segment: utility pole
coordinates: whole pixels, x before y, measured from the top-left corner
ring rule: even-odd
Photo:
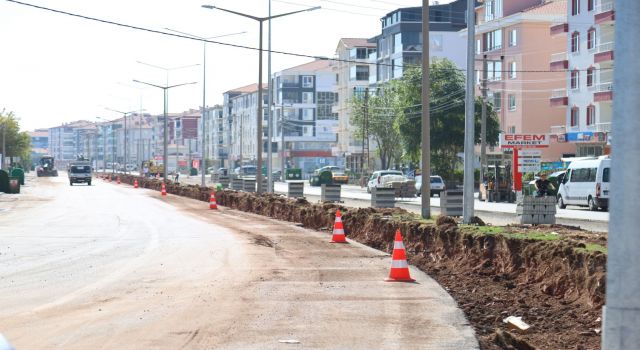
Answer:
[[[422,165],[421,190],[421,214],[424,219],[430,218],[430,172],[430,100],[430,72],[429,68],[430,58],[429,23],[430,25],[429,10],[429,0],[423,0],[422,5],[422,76],[422,83],[421,100],[422,104],[421,139],[421,161]],[[472,3],[472,0],[467,0]]]
[[[272,14],[271,9],[271,0],[268,0],[268,15],[268,53],[267,57],[268,65],[268,109],[267,136],[268,140],[267,149],[268,156],[267,161],[267,192],[270,193],[274,189],[273,184],[272,143],[273,131],[272,100],[273,90],[271,53],[272,33],[271,18]]]
[[[470,223],[474,215],[474,160],[475,110],[475,52],[474,48],[475,40],[475,1],[469,0],[467,3],[467,29],[468,33],[467,50],[466,100],[465,119],[464,165],[463,198],[463,220],[466,224]]]
[[[285,181],[285,134],[284,121],[285,123],[284,114],[284,101],[282,97],[281,102],[280,124],[281,130],[281,165],[282,177],[284,183]]]
[[[362,159],[361,163],[362,163],[361,167],[362,177],[366,176],[366,170],[368,170],[368,137],[367,128],[368,128],[367,124],[368,114],[368,88],[365,87],[364,90],[363,116],[362,141]]]
[[[637,196],[640,191],[640,184],[637,180],[637,175],[640,171],[640,140],[635,134],[640,127],[640,119],[636,116],[640,106],[638,95],[640,88],[640,44],[637,39],[640,35],[640,3],[636,0],[617,0],[616,5],[616,18],[615,41],[618,46],[613,85],[615,90],[613,104],[615,115],[612,125],[613,133],[612,147],[614,154],[611,161],[611,192],[609,232],[615,233],[609,237],[608,246],[606,288],[606,303],[603,309],[603,326],[602,349],[613,350],[640,349],[640,270],[640,238],[637,219],[640,206]]]
[[[481,155],[479,183],[483,183],[485,175],[484,172],[484,168],[486,165],[486,132],[487,110],[487,80],[488,76],[487,67],[487,56],[486,53],[483,57],[483,61],[482,84],[481,88],[482,92],[482,106],[481,129]]]

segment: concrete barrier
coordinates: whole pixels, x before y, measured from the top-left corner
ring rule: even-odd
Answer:
[[[324,202],[341,202],[341,185],[332,185],[322,184],[321,187],[321,201]]]
[[[517,203],[516,214],[521,224],[530,224],[534,225],[543,224],[556,224],[556,198],[551,196],[547,197],[524,196],[521,201]]]
[[[221,184],[223,188],[229,188],[230,184],[230,178],[227,176],[219,176],[216,182]]]
[[[395,207],[395,189],[391,187],[392,188],[372,188],[371,193],[371,206],[375,208],[391,208]]]
[[[291,198],[300,198],[304,197],[304,182],[287,182],[288,188],[288,197]]]
[[[246,192],[256,192],[256,180],[254,179],[243,179],[242,182],[242,190]]]
[[[441,210],[441,214],[447,216],[463,216],[463,191],[460,189],[449,189],[441,193],[441,199],[440,204]]]
[[[239,178],[235,177],[231,178],[231,189],[236,190],[243,190],[243,180]]]

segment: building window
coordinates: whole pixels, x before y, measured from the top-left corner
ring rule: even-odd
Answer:
[[[313,121],[314,119],[314,109],[310,108],[306,108],[302,109],[302,120],[309,121]]]
[[[595,124],[595,106],[593,105],[589,105],[587,108],[586,112],[587,112],[586,122],[588,126]]]
[[[306,104],[310,104],[314,103],[314,93],[312,92],[302,92],[302,103]]]
[[[579,51],[579,33],[577,32],[573,32],[571,35],[571,52],[573,52],[574,53]]]
[[[502,7],[503,0],[489,0],[485,1],[485,20],[486,22],[494,20],[502,17],[502,11],[503,5]]]
[[[571,109],[570,120],[571,127],[574,127],[578,125],[579,121],[579,109],[578,107],[574,107]]]
[[[516,109],[516,97],[514,94],[510,94],[508,95],[509,109],[511,111],[515,111]]]
[[[482,48],[481,41],[482,40],[478,39],[476,41],[476,54],[481,54],[482,52]]]
[[[502,102],[501,97],[501,92],[495,92],[493,95],[493,106],[495,111],[500,111],[501,109]]]
[[[589,67],[587,70],[587,87],[592,87],[594,84],[594,69],[593,67]]]
[[[398,53],[403,51],[402,38],[402,33],[397,33],[393,36],[394,46],[394,53]]]
[[[499,30],[492,31],[484,34],[485,38],[486,47],[486,51],[488,51],[497,50],[502,48],[502,29],[497,29]]]
[[[580,12],[580,1],[582,0],[571,0],[571,14],[574,16],[579,14]]]
[[[572,72],[571,70],[570,83],[571,89],[575,89],[574,90],[579,88],[579,71],[577,70],[573,70]]]
[[[509,78],[511,79],[515,79],[516,77],[517,64],[514,60],[513,62],[510,62],[509,71]]]
[[[314,82],[314,76],[303,76],[302,79],[302,87],[305,88],[313,88]]]
[[[514,126],[509,126],[508,129],[508,133],[511,134],[515,134],[516,132],[516,127]]]
[[[587,46],[588,50],[591,50],[595,48],[596,34],[595,36],[596,33],[594,28],[590,28],[587,33],[588,36],[587,41]]]
[[[502,62],[500,61],[491,61],[487,62],[487,79],[491,81],[501,80],[502,78]]]
[[[593,11],[594,9],[594,4],[595,0],[587,0],[588,11]]]
[[[515,29],[511,29],[509,32],[509,46],[512,47],[516,46],[517,44],[517,30]]]

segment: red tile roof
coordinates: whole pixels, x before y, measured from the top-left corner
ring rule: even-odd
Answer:
[[[237,88],[227,91],[228,92],[234,92],[247,93],[254,92],[258,90],[258,84],[256,83]],[[267,89],[268,88],[268,84],[263,84],[263,89]]]
[[[542,4],[531,7],[522,11],[522,12],[527,14],[544,15],[566,15],[567,9],[567,4],[566,0],[552,0]]]
[[[377,44],[367,42],[368,39],[364,38],[340,38],[341,42],[348,48],[358,47],[362,47],[375,48]]]
[[[324,70],[330,70],[331,68],[332,61],[323,59],[316,59],[316,60],[301,65],[295,66],[282,71],[286,73],[291,72],[312,72]]]

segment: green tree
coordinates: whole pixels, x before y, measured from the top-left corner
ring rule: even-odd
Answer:
[[[432,172],[450,179],[460,160],[457,154],[464,151],[465,87],[465,75],[448,59],[434,59],[430,65],[430,106],[431,150]],[[422,72],[421,68],[414,68],[403,72],[403,78],[398,81],[397,88],[400,113],[395,121],[395,127],[400,135],[405,158],[414,163],[419,163],[421,146],[421,98],[422,86],[421,82]],[[490,146],[498,143],[499,125],[497,116],[491,105],[487,105],[487,142]],[[475,120],[476,124],[475,137],[476,143],[480,143],[481,99],[477,98],[475,102]]]
[[[15,116],[13,112],[7,112],[4,108],[0,113],[0,146],[3,140],[6,148],[4,157],[8,158],[12,164],[15,157],[19,157],[24,165],[22,166],[27,166],[29,163],[31,148],[30,136],[25,132],[20,132],[19,119]],[[1,139],[2,135],[4,135],[5,139]]]
[[[351,123],[357,127],[355,136],[362,139],[365,128],[369,135],[376,145],[376,153],[380,160],[382,169],[386,169],[401,157],[402,151],[400,144],[400,136],[397,130],[393,126],[396,118],[399,112],[399,105],[397,99],[398,94],[395,90],[395,83],[378,88],[376,92],[371,94],[365,102],[364,93],[357,94],[351,101]],[[368,114],[365,120],[365,110]]]

